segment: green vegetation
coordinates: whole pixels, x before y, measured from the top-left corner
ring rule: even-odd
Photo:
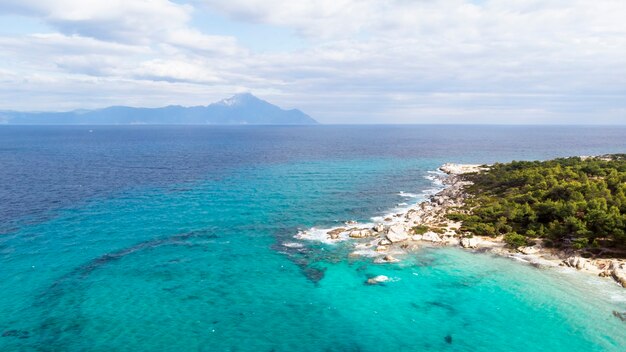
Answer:
[[[426,233],[428,230],[429,232],[429,227],[424,225],[420,225],[412,228],[413,232],[416,234],[420,235]]]
[[[512,246],[525,245],[530,238],[544,238],[546,243],[578,249],[601,246],[612,247],[626,247],[626,154],[581,159],[580,157],[564,158],[541,162],[514,162],[494,165],[484,172],[465,175],[467,179],[475,183],[466,189],[470,196],[465,207],[447,217],[463,223],[461,231],[468,231],[477,235],[492,236],[505,235],[505,241]]]
[[[418,225],[420,226],[416,226],[412,227],[413,232],[416,234],[420,235],[430,231],[438,234],[442,234],[445,233],[445,229],[438,227],[431,227],[423,225]]]

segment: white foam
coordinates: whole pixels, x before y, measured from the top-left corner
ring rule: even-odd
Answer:
[[[419,204],[424,201],[430,196],[442,191],[445,187],[443,183],[443,177],[446,177],[446,174],[440,171],[428,171],[424,177],[432,182],[433,187],[422,190],[420,193],[415,193],[400,191],[397,196],[416,200],[411,204],[404,202],[398,203],[396,207],[389,210],[382,215],[371,217],[371,223],[358,223],[330,228],[312,228],[299,232],[294,237],[298,239],[313,241],[317,241],[329,244],[335,244],[349,239],[348,231],[340,233],[337,239],[331,239],[327,232],[341,228],[372,228],[378,223],[384,223],[388,225],[404,221],[404,215],[412,210],[418,210]],[[401,214],[401,217],[397,217],[396,214]],[[385,219],[391,219],[391,221],[385,221]]]
[[[282,246],[290,248],[302,248],[305,246],[301,243],[293,242],[284,242],[286,243],[282,243]]]

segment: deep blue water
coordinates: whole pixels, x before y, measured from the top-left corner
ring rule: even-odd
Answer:
[[[343,247],[303,242],[304,248],[284,247],[299,229],[315,226],[331,226],[349,219],[364,220],[383,214],[407,199],[398,195],[399,191],[418,193],[433,186],[423,177],[444,162],[490,162],[626,152],[626,127],[500,126],[220,126],[71,126],[37,127],[4,126],[0,128],[0,324],[0,350],[51,351],[116,350],[271,351],[367,351],[392,350],[509,351],[547,350],[624,351],[626,325],[612,315],[612,311],[626,311],[626,294],[610,281],[551,270],[541,270],[503,259],[451,249],[424,250],[395,265],[374,265],[369,258],[349,259]],[[362,285],[369,275],[384,274],[395,280],[380,288]]]

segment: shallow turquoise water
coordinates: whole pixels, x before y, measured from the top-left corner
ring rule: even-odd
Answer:
[[[397,264],[375,265],[369,259],[348,259],[347,248],[304,241],[302,249],[284,246],[300,228],[331,226],[349,219],[364,220],[384,213],[406,199],[398,196],[398,191],[418,192],[433,186],[423,176],[447,159],[442,157],[354,157],[350,158],[295,160],[236,167],[215,177],[157,186],[138,186],[64,207],[42,221],[24,224],[0,238],[1,292],[0,304],[0,351],[379,351],[623,351],[626,344],[626,325],[611,313],[626,311],[626,294],[611,281],[557,270],[538,269],[506,259],[454,249],[424,249]],[[378,287],[364,284],[368,277],[383,274],[394,280]]]

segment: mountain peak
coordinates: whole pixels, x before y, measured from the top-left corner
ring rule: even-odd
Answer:
[[[159,108],[137,108],[122,106],[115,106],[102,109],[55,113],[36,113],[2,112],[0,116],[0,123],[27,124],[163,124],[316,124],[317,122],[309,116],[297,109],[285,110],[264,100],[260,99],[249,93],[240,93],[212,104],[187,108],[180,106],[170,106]]]
[[[252,94],[248,92],[244,92],[246,93],[239,93],[232,96],[232,97],[221,100],[219,103],[223,105],[230,106],[240,105],[244,103],[248,103],[254,101],[260,101],[262,100],[258,98]]]

